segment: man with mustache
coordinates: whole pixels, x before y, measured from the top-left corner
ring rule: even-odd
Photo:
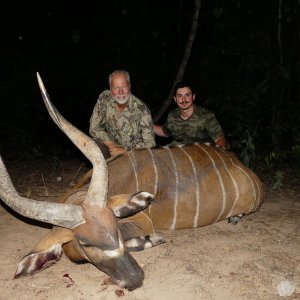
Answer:
[[[109,82],[110,90],[105,90],[100,94],[90,119],[90,124],[89,133],[99,146],[106,158],[115,156],[133,148],[138,149],[155,147],[155,139],[153,129],[153,123],[150,111],[145,104],[131,93],[130,76],[126,70],[117,70],[109,75]]]
[[[222,129],[214,114],[205,108],[195,105],[195,95],[190,85],[185,82],[180,82],[175,86],[174,100],[179,107],[169,113],[166,121],[162,126],[158,125],[154,125],[155,134],[162,137],[172,137],[173,140],[171,144],[190,144],[195,142],[202,143],[208,142],[213,143],[223,148],[227,148],[226,140]]]

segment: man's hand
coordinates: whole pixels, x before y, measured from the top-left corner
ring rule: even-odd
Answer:
[[[114,145],[116,146],[109,147],[109,151],[111,156],[113,157],[123,153],[127,151],[122,147],[118,146]]]
[[[124,153],[126,150],[124,148],[116,144],[111,141],[104,141],[103,143],[108,149],[110,156],[113,156],[111,157]]]
[[[104,144],[108,147],[110,155],[113,157],[120,154],[124,153],[126,150],[122,147],[116,144],[111,141],[105,141]]]
[[[221,137],[215,140],[215,144],[222,148],[226,150],[227,148],[227,143],[225,138],[223,137]]]
[[[163,130],[162,127],[163,126],[157,125],[154,124],[153,127],[153,131],[154,129],[155,134],[161,137],[167,137],[167,136]]]

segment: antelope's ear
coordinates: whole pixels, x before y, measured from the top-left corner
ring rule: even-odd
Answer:
[[[109,201],[109,205],[112,209],[116,217],[121,218],[127,217],[135,214],[147,208],[154,200],[154,195],[147,192],[139,192],[137,193],[132,195],[128,194],[122,194],[110,197]]]
[[[61,244],[57,244],[55,245],[54,245],[50,248],[44,251],[40,252],[30,253],[23,258],[18,264],[16,272],[14,276],[15,279],[21,277],[21,276],[32,275],[49,267],[54,264],[58,261],[60,260],[62,253],[62,246]]]
[[[53,227],[53,229],[36,244],[29,254],[28,254],[22,258],[18,265],[14,278],[18,278],[22,276],[32,275],[45,269],[51,266],[60,260],[63,251],[62,249],[62,245],[71,241],[75,238],[71,230],[59,227]]]

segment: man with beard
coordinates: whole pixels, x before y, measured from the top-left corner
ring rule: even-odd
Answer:
[[[155,139],[153,129],[153,123],[151,114],[146,104],[132,94],[131,93],[130,76],[128,72],[124,70],[117,70],[109,75],[109,82],[110,90],[106,90],[101,93],[94,108],[90,121],[90,126],[89,133],[99,146],[106,158],[115,156],[133,148],[135,149],[150,148],[155,146]]]
[[[227,148],[225,137],[222,129],[214,114],[207,109],[194,104],[195,96],[191,87],[188,83],[180,82],[175,86],[174,100],[179,107],[169,113],[166,121],[162,126],[158,125],[154,125],[155,134],[162,137],[172,137],[173,141],[170,145],[177,144],[190,144],[196,142],[201,143],[205,143],[207,142],[215,144],[223,148]]]

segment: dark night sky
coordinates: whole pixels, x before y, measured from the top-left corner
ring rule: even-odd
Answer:
[[[154,114],[160,107],[160,103],[166,98],[176,73],[181,59],[191,22],[194,3],[190,1],[161,1],[158,6],[156,1],[123,1],[115,0],[110,2],[94,1],[78,1],[10,2],[6,9],[1,10],[2,43],[1,56],[1,123],[2,151],[8,149],[17,141],[39,142],[56,126],[49,124],[49,118],[41,100],[35,75],[37,70],[42,77],[52,100],[63,115],[87,133],[89,118],[99,93],[108,87],[107,80],[108,74],[117,68],[125,68],[130,72],[132,81],[132,91],[146,102]]]
[[[47,149],[58,145],[63,147],[66,139],[51,121],[43,104],[36,80],[36,71],[40,73],[52,100],[61,113],[70,121],[82,130],[88,132],[90,115],[100,92],[108,87],[107,78],[109,73],[118,68],[125,68],[130,72],[132,81],[132,92],[147,103],[153,115],[158,111],[169,92],[182,59],[193,16],[194,0],[125,0],[101,1],[92,0],[88,1],[10,1],[0,12],[1,47],[0,52],[0,99],[1,103],[0,124],[0,153],[33,152],[33,148],[45,145]],[[236,0],[225,1],[202,1],[199,19],[199,25],[185,76],[194,86],[198,101],[214,111],[228,136],[233,136],[239,144],[247,130],[270,146],[275,119],[279,122],[277,134],[282,123],[299,108],[293,99],[299,97],[297,76],[290,82],[285,82],[285,73],[278,72],[278,5],[271,0],[245,2]],[[297,70],[293,69],[297,61],[295,42],[297,5],[295,1],[285,1],[283,9],[283,37],[285,65],[281,66],[290,74],[297,74]],[[292,132],[283,132],[283,136],[288,136],[291,145],[297,137],[295,122],[285,126],[294,127]],[[290,103],[286,102],[285,91],[289,87]],[[274,120],[273,112],[279,113]]]

